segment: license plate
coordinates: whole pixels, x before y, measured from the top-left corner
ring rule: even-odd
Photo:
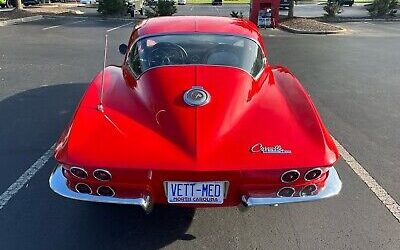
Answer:
[[[167,190],[167,195],[168,203],[178,203],[182,204],[186,203],[207,204],[222,204],[224,199],[225,189],[225,182],[221,181],[211,182],[181,182],[169,181],[166,182]]]

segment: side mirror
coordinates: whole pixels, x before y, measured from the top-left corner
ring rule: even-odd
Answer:
[[[119,47],[119,52],[123,55],[125,55],[127,53],[128,47],[126,44],[120,44]]]

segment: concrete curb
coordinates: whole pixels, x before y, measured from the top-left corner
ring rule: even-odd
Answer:
[[[43,16],[41,15],[35,15],[37,16],[23,17],[25,18],[12,19],[4,21],[0,21],[0,27],[3,26],[5,26],[15,24],[29,22],[43,19]]]
[[[288,26],[287,25],[279,24],[279,28],[288,32],[294,33],[297,34],[308,34],[321,35],[336,34],[345,32],[346,30],[341,27],[335,26],[334,27],[338,28],[341,30],[333,31],[310,31],[295,29]]]
[[[315,19],[315,20],[328,23],[337,23],[354,22],[371,22],[375,21],[380,22],[400,22],[400,18],[392,18],[394,19],[386,18],[353,18],[349,19],[345,19],[331,20]]]
[[[141,18],[137,17],[133,18],[123,18],[111,17],[93,16],[71,16],[65,15],[67,16],[59,15],[45,15],[42,17],[47,18],[56,18],[75,19],[80,19],[99,20],[118,21],[140,21],[146,19],[145,17]]]

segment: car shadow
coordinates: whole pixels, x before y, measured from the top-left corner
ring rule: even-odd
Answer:
[[[177,240],[191,240],[196,238],[186,232],[191,225],[196,209],[171,206],[155,206],[153,212],[147,215],[140,207],[126,205],[104,204],[75,201],[61,197],[52,192],[48,185],[49,174],[56,163],[52,158],[7,205],[0,212],[0,249],[158,249],[168,245]],[[5,190],[34,162],[56,141],[71,118],[88,84],[78,83],[72,84],[57,84],[21,92],[0,101],[0,158],[2,174],[0,178],[0,194]]]
[[[98,242],[94,239],[85,242],[85,239],[80,239],[80,248],[97,249],[159,249],[168,245],[178,240],[192,240],[196,237],[186,233],[192,222],[195,213],[195,209],[182,207],[172,206],[156,205],[150,214],[145,214],[141,207],[109,204],[90,204],[87,208],[91,213],[84,212],[85,217],[84,221],[89,221],[90,228],[85,226],[84,235],[89,231],[100,238],[107,239]],[[77,228],[80,224],[80,221],[75,221]]]

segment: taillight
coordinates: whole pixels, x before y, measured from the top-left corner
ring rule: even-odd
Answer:
[[[284,172],[281,176],[281,181],[285,183],[290,183],[296,181],[300,176],[300,175],[299,171],[295,170],[291,170]]]
[[[71,167],[70,170],[71,174],[75,177],[81,179],[86,179],[88,176],[87,172],[83,168],[77,167]]]
[[[322,169],[320,168],[315,168],[313,169],[312,169],[306,172],[305,176],[304,174],[304,178],[306,181],[310,181],[316,179],[320,177],[322,173]]]
[[[87,194],[91,194],[92,192],[92,191],[89,185],[88,185],[84,183],[79,183],[75,186],[75,190],[80,193]]]
[[[115,194],[114,190],[111,187],[107,186],[100,186],[97,190],[97,194],[103,196],[114,196]]]
[[[285,188],[281,188],[277,193],[277,196],[280,197],[292,197],[294,195],[295,191],[295,189],[291,187],[283,187]]]
[[[111,173],[108,171],[104,169],[97,169],[93,172],[93,176],[98,180],[103,181],[110,181],[112,177]]]
[[[314,194],[317,190],[317,186],[315,184],[311,184],[311,185],[306,186],[301,190],[300,195],[303,196],[309,196]]]

